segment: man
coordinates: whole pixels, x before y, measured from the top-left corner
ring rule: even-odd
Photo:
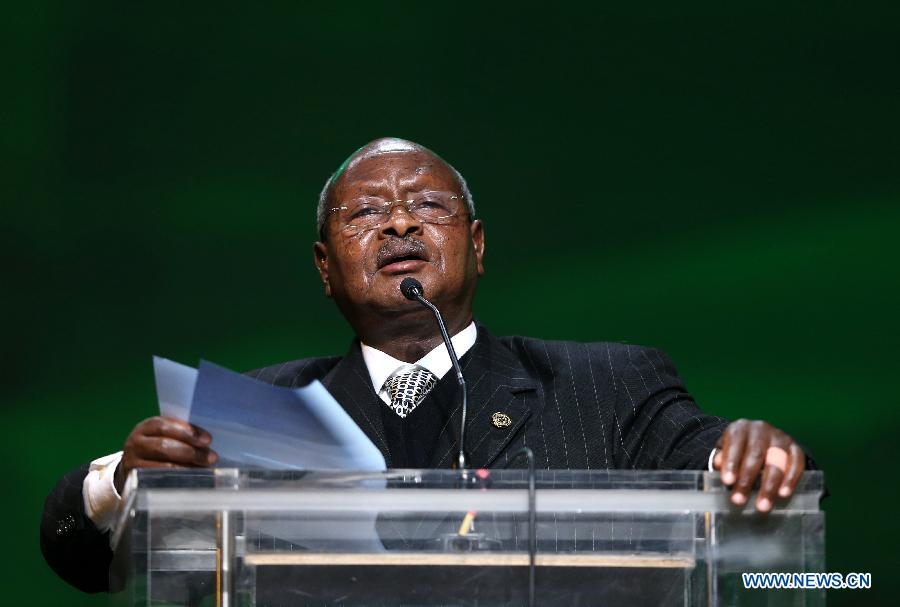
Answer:
[[[741,420],[732,423],[703,413],[687,393],[670,360],[659,350],[609,343],[552,342],[520,337],[497,338],[473,319],[472,305],[478,278],[484,273],[485,233],[464,178],[432,151],[412,142],[391,138],[375,140],[354,153],[325,184],[318,206],[319,241],[314,244],[314,260],[328,297],[332,298],[357,335],[346,356],[293,361],[255,371],[252,377],[281,386],[300,386],[318,378],[382,452],[390,468],[448,467],[453,464],[460,418],[455,377],[431,312],[400,294],[401,279],[414,276],[443,314],[462,364],[470,392],[466,447],[469,467],[503,465],[525,444],[533,450],[537,467],[569,469],[718,469],[731,489],[733,504],[744,505],[757,478],[761,484],[755,507],[769,512],[775,499],[790,496],[807,464],[804,452],[788,435],[764,422]],[[172,418],[154,417],[139,423],[125,441],[124,450],[66,474],[47,499],[41,530],[41,544],[46,560],[64,579],[87,592],[107,590],[107,570],[112,555],[107,540],[127,474],[138,467],[214,466],[213,438],[202,429]]]

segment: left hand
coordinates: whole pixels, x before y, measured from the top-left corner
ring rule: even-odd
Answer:
[[[742,419],[731,423],[722,434],[716,445],[719,450],[713,458],[713,468],[722,471],[722,483],[732,487],[731,502],[739,507],[746,503],[754,483],[761,473],[760,489],[755,504],[759,512],[771,511],[775,497],[786,498],[791,496],[805,468],[806,454],[789,435],[763,421]],[[780,449],[788,455],[782,469],[780,460],[784,460],[783,454],[775,449],[769,454],[770,448]]]

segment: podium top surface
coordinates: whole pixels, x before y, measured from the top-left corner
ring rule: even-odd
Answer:
[[[198,512],[224,510],[239,510],[250,512],[322,511],[355,513],[364,512],[435,512],[479,510],[498,512],[528,511],[529,485],[527,470],[460,471],[439,469],[417,470],[391,470],[383,472],[280,471],[222,468],[210,470],[137,470],[129,477],[124,496],[129,508],[159,512]],[[535,479],[536,509],[540,512],[629,512],[636,513],[738,511],[729,501],[727,488],[722,485],[718,474],[701,471],[537,470]],[[775,512],[801,512],[818,511],[823,488],[823,474],[817,471],[804,473],[792,499],[777,501]],[[751,499],[743,510],[753,512]]]
[[[255,469],[251,468],[216,468],[208,469],[136,469],[129,478],[126,490],[226,487],[239,490],[294,489],[313,486],[338,490],[363,486],[374,481],[388,482],[391,487],[506,489],[526,489],[528,485],[528,471],[523,469],[460,470],[444,469],[393,469],[381,472],[312,470],[308,471]],[[696,470],[600,470],[539,469],[535,473],[536,489],[617,489],[640,490],[646,489],[707,491],[722,488],[718,473]],[[798,493],[823,491],[824,478],[821,471],[808,471],[803,474],[797,488]]]

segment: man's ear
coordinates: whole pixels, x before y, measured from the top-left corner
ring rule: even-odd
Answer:
[[[332,295],[331,286],[329,281],[328,264],[328,255],[327,246],[321,240],[314,243],[313,249],[314,263],[324,284],[325,296],[330,298]]]
[[[470,226],[470,232],[476,256],[477,264],[477,271],[479,276],[483,276],[485,272],[483,264],[483,259],[485,247],[484,231],[482,221],[475,219]]]

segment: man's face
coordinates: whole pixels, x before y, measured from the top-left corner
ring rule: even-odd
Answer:
[[[408,275],[422,282],[425,295],[439,306],[448,318],[470,313],[477,277],[483,274],[483,232],[480,221],[469,222],[464,202],[458,216],[443,224],[426,223],[411,215],[403,204],[394,205],[384,223],[375,228],[356,232],[343,229],[342,214],[335,212],[330,214],[323,227],[324,240],[314,246],[316,264],[326,286],[326,294],[332,296],[351,324],[367,317],[408,312],[420,305],[406,299],[399,290],[399,283]],[[423,192],[447,192],[461,197],[462,193],[454,174],[444,162],[426,151],[405,151],[364,155],[351,162],[332,189],[331,206],[336,207],[366,197],[388,201],[413,199]]]

